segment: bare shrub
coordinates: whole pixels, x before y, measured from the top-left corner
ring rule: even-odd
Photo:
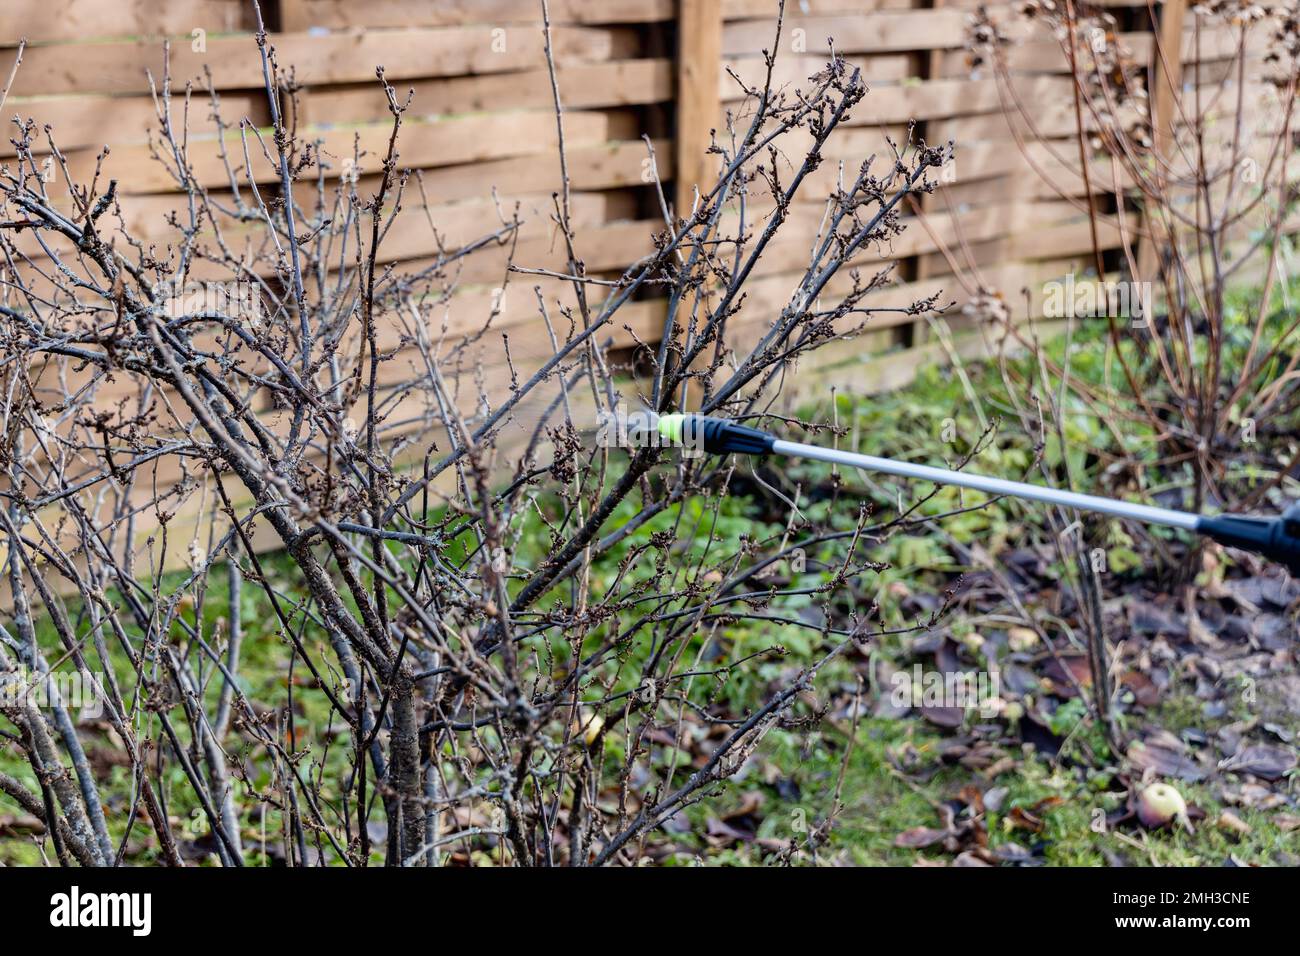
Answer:
[[[273,131],[225,118],[216,94],[159,77],[155,152],[180,194],[168,243],[135,236],[115,182],[77,179],[35,122],[15,127],[18,158],[0,169],[0,248],[5,268],[0,347],[3,560],[15,613],[0,632],[0,668],[39,683],[61,669],[90,675],[102,719],[78,722],[73,701],[4,698],[5,746],[27,759],[31,778],[0,775],[0,788],[45,822],[58,860],[98,865],[151,857],[173,865],[209,853],[234,866],[258,852],[297,866],[311,863],[421,865],[455,859],[546,865],[633,862],[645,837],[738,770],[770,727],[809,717],[803,695],[829,660],[873,637],[872,607],[855,607],[851,585],[873,568],[862,547],[908,526],[905,518],[871,527],[866,508],[840,526],[813,526],[794,509],[786,527],[745,537],[714,534],[736,462],[678,456],[660,447],[606,448],[587,440],[599,417],[617,413],[627,389],[654,413],[684,408],[763,419],[795,358],[866,323],[889,268],[832,283],[853,261],[871,263],[900,231],[899,203],[925,189],[947,152],[911,143],[840,173],[806,266],[785,307],[756,330],[743,311],[746,284],[823,160],[823,146],[866,93],[860,76],[835,57],[797,93],[766,85],[751,91],[748,119],[717,136],[718,178],[689,211],[668,209],[652,253],[612,280],[586,275],[565,179],[553,212],[569,263],[563,274],[514,262],[517,212],[418,268],[387,261],[383,244],[398,216],[423,216],[420,179],[398,160],[407,100],[377,73],[393,122],[376,189],[365,195],[348,169],[297,126],[293,85],[262,31],[258,38]],[[814,656],[765,686],[760,703],[737,712],[726,688],[781,648],[734,660],[711,650],[726,630],[810,630]],[[667,301],[661,342],[641,349],[650,372],[638,383],[619,378],[607,345],[625,310],[651,289]],[[499,290],[530,281],[546,348],[530,353],[498,323],[501,296],[457,292],[492,268]],[[201,150],[219,150],[229,188],[208,190],[192,172]],[[711,742],[702,765],[660,759],[689,734]],[[209,108],[226,134],[218,143],[189,137],[188,117]],[[275,683],[249,686],[250,656],[273,661]],[[130,793],[110,795],[103,761],[127,768]],[[769,576],[794,550],[810,556],[806,574]],[[821,618],[788,612],[788,600],[813,597]],[[42,178],[37,155],[55,155],[58,176]],[[257,638],[244,632],[251,606],[261,619]],[[509,373],[486,369],[484,355],[498,355]],[[249,170],[273,167],[272,186]]]
[[[1263,430],[1286,431],[1297,409],[1296,321],[1286,314],[1285,265],[1291,243],[1288,223],[1296,206],[1294,108],[1300,65],[1294,9],[1235,2],[1198,4],[1189,11],[1189,61],[1155,34],[1154,67],[1134,56],[1111,12],[1081,4],[1042,1],[1025,4],[1019,15],[1001,24],[982,12],[972,32],[977,61],[998,78],[1019,142],[1033,168],[1090,220],[1096,281],[1115,276],[1143,302],[1121,317],[1102,307],[1112,347],[1114,389],[1091,387],[1053,361],[1044,365],[1053,382],[1038,383],[1039,389],[1065,383],[1082,410],[1104,422],[1110,440],[1101,444],[1111,474],[1139,493],[1174,473],[1187,492],[1181,504],[1194,510],[1258,505],[1294,471],[1295,460],[1267,457],[1270,442],[1251,446],[1257,422]],[[1075,102],[1077,142],[1052,141],[1037,131],[1033,104],[1024,97],[1027,79],[1010,64],[1010,24],[1020,36],[1059,40]],[[1032,348],[1032,339],[1003,321],[1005,331]],[[1118,244],[1119,261],[1108,262],[1102,247]],[[1068,319],[1090,320],[1091,314],[1069,312]]]
[[[1152,64],[1128,51],[1114,13],[1070,0],[1030,0],[1005,18],[980,8],[970,35],[974,65],[995,75],[1016,141],[1033,170],[1088,220],[1092,245],[1092,269],[1078,284],[1097,283],[1096,308],[1047,312],[1066,321],[1065,361],[1054,360],[1032,325],[985,290],[991,337],[1030,350],[1027,376],[1004,360],[1001,369],[1022,428],[1043,447],[1055,444],[1059,467],[1039,460],[1045,481],[1070,487],[1082,478],[1070,457],[1100,456],[1103,492],[1136,499],[1162,490],[1161,503],[1200,512],[1280,503],[1279,491],[1298,463],[1280,436],[1293,429],[1298,410],[1296,320],[1288,314],[1284,265],[1292,245],[1287,228],[1296,206],[1294,108],[1299,67],[1295,10],[1234,1],[1197,4],[1189,13],[1193,41],[1186,65],[1154,21]],[[1098,524],[1057,508],[1050,518],[1058,551],[1087,640],[1091,709],[1114,745],[1120,741],[1112,716],[1111,650],[1103,628],[1101,584],[1084,542],[1100,543]],[[1059,43],[1073,104],[1075,137],[1068,141],[1053,140],[1039,129],[1031,91],[1036,78],[1014,68],[1014,37]],[[1070,343],[1091,323],[1103,323],[1108,341],[1106,384],[1072,372]],[[1202,568],[1199,546],[1178,555],[1163,535],[1132,526],[1179,576],[1189,616],[1195,617],[1191,578]],[[1095,423],[1097,433],[1085,448],[1067,434],[1084,419]],[[1103,250],[1119,245],[1117,261]]]

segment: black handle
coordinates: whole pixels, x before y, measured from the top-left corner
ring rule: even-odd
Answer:
[[[1289,507],[1283,515],[1270,518],[1229,515],[1204,516],[1199,519],[1196,530],[1227,546],[1256,553],[1288,567],[1292,574],[1300,575],[1300,502]]]
[[[684,444],[702,449],[709,454],[728,454],[732,453],[762,455],[771,453],[775,440],[774,436],[760,430],[737,424],[727,419],[690,414],[682,416],[681,438]]]

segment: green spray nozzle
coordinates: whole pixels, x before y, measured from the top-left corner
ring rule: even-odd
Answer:
[[[659,417],[657,426],[660,436],[670,443],[690,447],[699,448],[709,454],[767,454],[772,451],[775,437],[765,432],[735,423],[725,419],[692,414],[667,414]]]

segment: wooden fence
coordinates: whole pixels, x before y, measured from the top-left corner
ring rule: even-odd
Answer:
[[[778,77],[797,83],[824,66],[827,40],[863,73],[872,89],[832,148],[811,196],[826,196],[836,159],[855,164],[916,121],[916,135],[933,144],[953,139],[958,152],[941,188],[907,213],[908,229],[889,251],[899,281],[877,301],[902,304],[941,289],[957,303],[949,318],[958,333],[973,321],[961,308],[996,292],[1016,311],[1037,312],[1044,280],[1088,269],[1095,260],[1080,172],[1068,66],[1055,39],[1039,34],[1012,48],[1016,96],[1034,108],[1036,133],[1022,150],[1016,142],[1028,136],[990,71],[973,71],[967,43],[975,0],[791,0],[782,35]],[[377,63],[396,86],[415,92],[402,142],[401,165],[420,170],[429,212],[410,207],[385,242],[385,259],[418,265],[436,255],[439,247],[478,237],[498,221],[497,207],[518,203],[525,220],[515,261],[542,268],[564,267],[550,218],[552,192],[560,182],[538,0],[266,0],[262,7],[279,61],[301,86],[299,124],[318,139],[331,176],[342,175],[359,142],[361,191],[373,185],[389,131],[386,103],[374,79]],[[652,248],[651,235],[663,227],[642,136],[654,143],[658,172],[683,208],[696,182],[711,181],[717,158],[706,152],[710,134],[741,98],[731,72],[750,82],[762,72],[761,50],[772,44],[776,0],[552,0],[551,11],[580,254],[592,274],[613,276]],[[227,118],[269,125],[249,0],[5,0],[0,7],[0,81],[20,36],[29,44],[5,110],[50,126],[75,175],[92,173],[100,147],[112,147],[102,175],[120,180],[128,222],[139,237],[165,241],[179,200],[172,181],[151,157],[150,128],[158,126],[145,72],[162,77],[166,35],[173,92],[189,81],[217,89]],[[830,345],[806,382],[836,380],[864,390],[897,385],[919,362],[945,356],[915,318],[876,320],[867,335]],[[761,325],[785,304],[822,207],[808,201],[750,284],[740,327]],[[1193,37],[1183,0],[1166,0],[1164,31],[1185,70],[1201,50],[1198,75],[1207,81],[1236,51],[1233,35]],[[501,260],[486,255],[469,261],[447,315],[452,332],[479,324],[500,280]],[[510,334],[511,360],[526,370],[549,351],[530,291],[506,296],[497,328]],[[1144,58],[1155,50],[1147,0],[1101,0],[1122,27],[1117,40]],[[191,108],[191,159],[203,186],[222,191],[228,175],[216,150],[194,148],[217,133],[204,108]],[[615,346],[656,341],[665,303],[648,297],[624,311]],[[503,349],[488,343],[480,361],[505,389],[508,376]],[[1098,237],[1107,268],[1118,267],[1119,233],[1104,227]],[[1097,168],[1090,188],[1105,195],[1114,188],[1108,169]],[[277,171],[254,157],[254,176],[273,185]],[[6,135],[0,160],[14,156]]]

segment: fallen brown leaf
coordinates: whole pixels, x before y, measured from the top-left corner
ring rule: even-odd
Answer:
[[[1250,825],[1246,823],[1230,810],[1226,810],[1221,813],[1215,824],[1222,829],[1242,835],[1250,833],[1252,829]]]
[[[934,845],[942,841],[949,835],[949,831],[919,826],[901,832],[895,837],[894,844],[897,847],[922,848]]]

